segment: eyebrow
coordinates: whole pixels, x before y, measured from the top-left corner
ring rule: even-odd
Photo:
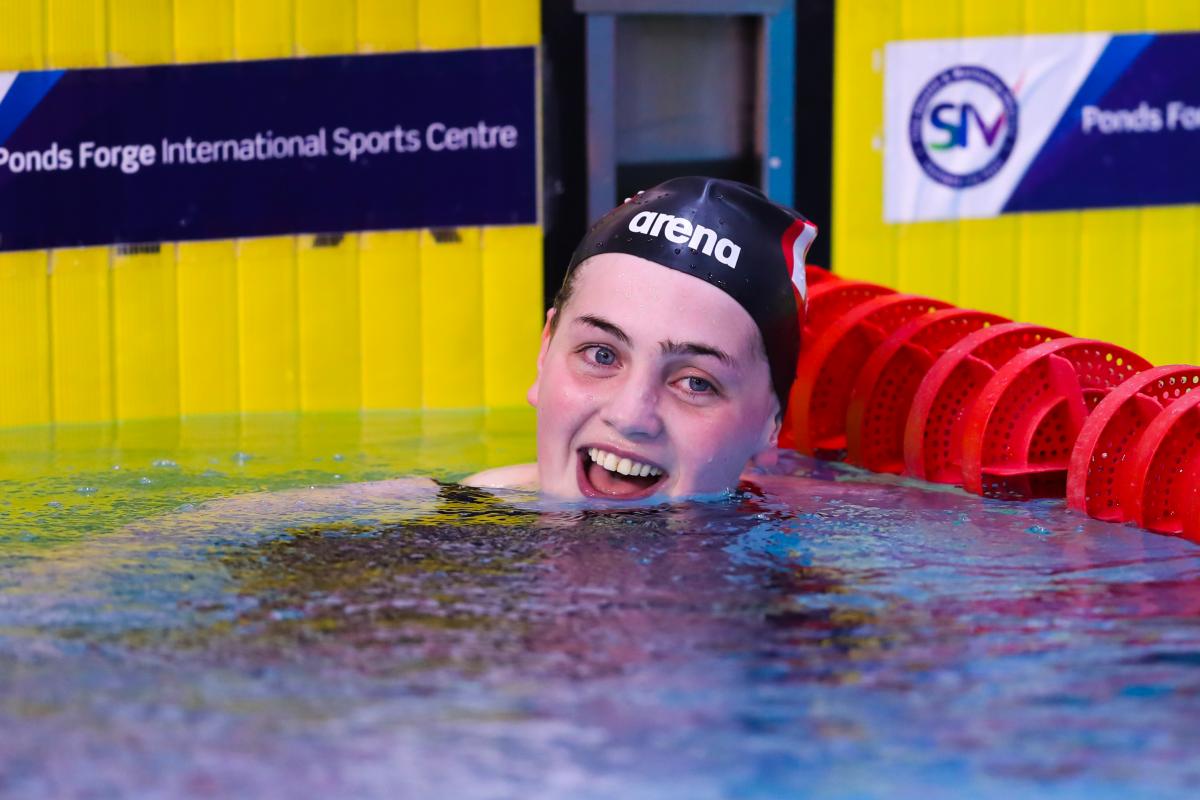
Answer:
[[[599,317],[591,315],[581,315],[573,320],[573,323],[581,323],[602,330],[620,341],[628,347],[632,347],[632,340],[620,327],[609,321]]]
[[[728,366],[735,366],[734,360],[728,353],[714,346],[693,342],[676,342],[669,340],[661,343],[662,352],[666,355],[681,355],[712,356]]]
[[[714,346],[695,342],[676,342],[672,340],[667,340],[659,344],[664,355],[681,356],[679,355],[710,356],[729,366],[735,366],[736,362],[728,353]],[[586,325],[604,331],[627,346],[632,348],[632,339],[617,325],[603,318],[593,315],[580,315],[571,322]]]

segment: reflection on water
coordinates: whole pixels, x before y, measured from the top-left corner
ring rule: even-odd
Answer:
[[[92,511],[93,528],[64,526],[50,544],[0,537],[0,726],[0,795],[347,797],[1183,797],[1200,777],[1200,568],[1194,544],[1068,515],[1057,502],[1011,505],[811,462],[727,501],[604,512],[448,488],[437,498],[338,509],[312,518],[205,518],[187,504],[204,509],[206,460],[241,451],[264,472],[250,477],[230,469],[230,491],[335,482],[334,474],[391,476],[412,469],[431,445],[420,436],[387,438],[350,424],[312,450],[294,438],[249,451],[230,438],[186,446],[146,444],[136,458],[172,461],[172,484],[147,513],[137,489],[93,479],[111,511]],[[475,465],[533,444],[520,419],[489,434],[479,419],[439,420],[438,451],[474,449]],[[28,466],[20,486],[59,492],[79,476]],[[474,466],[448,458],[423,469],[444,479]]]

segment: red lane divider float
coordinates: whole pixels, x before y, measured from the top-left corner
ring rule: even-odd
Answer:
[[[1064,497],[1066,489],[1067,468],[1072,450],[1086,418],[1109,391],[1152,364],[1131,351],[1107,343],[1071,337],[1046,342],[1019,353],[998,369],[979,393],[964,418],[962,430],[962,473],[964,489],[978,494],[1006,499],[1027,499],[1037,497]]]
[[[780,445],[825,458],[842,458],[876,472],[907,474],[930,481],[960,484],[979,495],[1007,499],[1066,496],[1070,508],[1104,521],[1131,522],[1155,532],[1181,534],[1200,542],[1200,366],[1179,365],[1156,368],[1132,351],[1100,341],[1070,337],[1057,330],[1008,320],[993,314],[956,308],[942,301],[900,294],[880,285],[844,279],[814,265],[804,265],[809,297],[796,378],[780,435]]]
[[[863,365],[849,397],[846,419],[847,461],[876,472],[898,474],[904,470],[904,433],[909,411],[922,380],[940,356],[966,336],[987,326],[1003,324],[1009,321],[997,315],[967,309],[947,308],[911,320],[899,327],[878,346]]]
[[[796,381],[789,399],[790,439],[793,447],[803,453],[838,458],[846,447],[846,422],[851,390],[863,366],[878,347],[891,333],[909,321],[949,307],[948,303],[918,296],[890,294],[875,297],[844,312],[803,348],[798,361]]]
[[[1149,424],[1168,406],[1200,386],[1200,366],[1174,365],[1155,368],[1137,374],[1113,390],[1087,418],[1072,452],[1068,469],[1067,500],[1069,507],[1097,519],[1116,522],[1128,521],[1118,488],[1131,483],[1130,469],[1132,461],[1128,456]]]
[[[806,284],[810,289],[819,284],[843,280],[841,278],[830,271],[821,267],[810,264],[805,264],[805,272]]]
[[[1181,530],[1182,535],[1193,541],[1200,542],[1200,482],[1193,481],[1193,485],[1187,494],[1181,512],[1183,516]]]
[[[806,347],[830,325],[856,306],[876,297],[895,294],[894,290],[871,283],[838,279],[820,282],[810,288],[807,304],[806,317],[802,337],[802,346]]]
[[[933,365],[922,380],[912,401],[904,431],[904,455],[905,471],[908,475],[934,482],[956,484],[961,483],[962,432],[963,416],[984,386],[999,368],[1020,352],[1066,335],[1053,329],[1024,323],[1015,322],[990,326],[970,334],[948,349]]]
[[[1128,455],[1129,466],[1124,474],[1128,481],[1118,486],[1120,501],[1127,519],[1144,528],[1161,533],[1183,533],[1194,537],[1200,524],[1194,517],[1199,509],[1195,495],[1200,482],[1200,391],[1193,391],[1173,401],[1150,422]]]
[[[851,309],[876,297],[895,294],[894,290],[876,284],[835,278],[822,280],[809,287],[806,308],[805,322],[801,339],[801,356],[830,324],[838,320]],[[798,380],[789,395],[788,410],[782,425],[778,443],[781,448],[799,449],[793,435]],[[806,264],[806,280],[811,271],[821,269]]]

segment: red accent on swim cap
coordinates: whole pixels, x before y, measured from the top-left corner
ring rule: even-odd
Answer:
[[[781,246],[796,299],[797,319],[799,327],[803,330],[806,318],[807,302],[807,284],[806,261],[807,253],[818,232],[816,225],[806,219],[796,219],[785,231],[782,237]]]

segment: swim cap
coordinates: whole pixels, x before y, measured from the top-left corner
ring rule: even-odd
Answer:
[[[816,226],[796,212],[771,201],[760,190],[735,181],[693,176],[670,179],[629,199],[596,222],[576,248],[566,274],[593,255],[624,252],[691,275],[724,290],[746,310],[760,330],[781,409],[785,409],[795,372],[806,299],[805,256],[817,232]]]

